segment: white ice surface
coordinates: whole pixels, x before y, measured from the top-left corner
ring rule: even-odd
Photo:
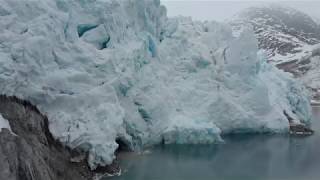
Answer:
[[[241,132],[288,132],[289,123],[283,113],[285,111],[297,121],[309,122],[311,116],[309,102],[304,89],[287,74],[279,71],[266,63],[264,55],[258,52],[257,43],[251,30],[245,30],[235,38],[229,25],[213,22],[200,23],[187,18],[166,19],[166,10],[158,0],[124,0],[120,1],[108,0],[0,0],[0,94],[13,95],[30,101],[49,117],[51,131],[56,138],[72,148],[80,148],[89,152],[89,165],[93,169],[100,165],[110,164],[114,158],[114,152],[118,146],[115,139],[119,139],[132,148],[138,148],[159,143],[213,143],[221,141],[220,133]]]

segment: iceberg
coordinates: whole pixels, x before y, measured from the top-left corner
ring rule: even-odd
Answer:
[[[223,141],[220,134],[254,132],[289,132],[289,123],[284,111],[298,123],[310,123],[311,111],[306,90],[288,74],[278,70],[267,63],[263,52],[258,51],[257,41],[252,31],[247,29],[235,36],[227,24],[215,22],[197,22],[185,17],[167,18],[165,7],[161,5],[160,0],[31,0],[0,0],[0,93],[25,99],[31,102],[47,115],[50,122],[50,130],[56,138],[71,148],[80,149],[89,153],[88,163],[92,169],[112,163],[115,157],[114,153],[121,143],[134,150],[159,143],[198,144],[216,143]]]

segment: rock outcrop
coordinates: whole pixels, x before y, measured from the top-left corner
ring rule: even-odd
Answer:
[[[2,129],[0,132],[0,180],[87,180],[92,178],[94,174],[89,169],[85,161],[81,161],[78,163],[73,163],[69,161],[72,156],[72,152],[64,147],[58,142],[54,140],[48,129],[48,121],[46,117],[40,113],[36,107],[25,101],[12,97],[0,96],[0,114],[9,121],[12,132],[7,129]]]

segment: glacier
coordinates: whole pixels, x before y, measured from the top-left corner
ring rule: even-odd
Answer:
[[[298,123],[310,123],[311,113],[308,96],[305,89],[288,74],[281,71],[266,63],[266,55],[258,50],[257,41],[249,28],[235,35],[229,25],[216,22],[198,22],[186,17],[168,18],[166,14],[166,8],[157,0],[0,0],[0,93],[25,99],[31,102],[47,115],[50,122],[50,130],[56,138],[71,148],[76,148],[88,152],[88,163],[92,169],[112,163],[115,157],[114,153],[119,146],[117,142],[121,141],[134,150],[160,143],[193,144],[217,143],[223,141],[220,135],[230,133],[264,132],[281,133],[289,131],[289,122],[284,111]]]

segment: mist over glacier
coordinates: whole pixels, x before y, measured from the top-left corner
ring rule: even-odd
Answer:
[[[9,0],[0,0],[0,94],[13,95],[28,100],[39,107],[49,118],[51,131],[55,137],[72,148],[79,148],[89,153],[89,165],[93,170],[99,165],[110,164],[115,157],[114,153],[118,147],[117,141],[121,141],[133,150],[160,143],[168,144],[173,143],[182,144],[186,143],[199,144],[215,143],[223,140],[220,135],[225,133],[268,132],[288,132],[289,122],[284,111],[298,123],[308,123],[312,117],[305,89],[288,74],[278,70],[267,63],[263,52],[258,51],[257,41],[251,29],[245,29],[236,35],[227,24],[212,22],[199,22],[186,18],[167,18],[165,7],[161,5],[160,0],[125,0],[121,1],[105,0],[35,0],[31,1]]]

